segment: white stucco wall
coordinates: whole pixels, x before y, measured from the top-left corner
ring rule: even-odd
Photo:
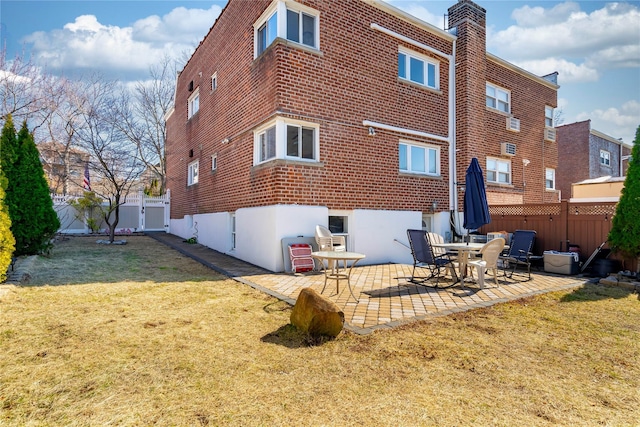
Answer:
[[[297,205],[276,205],[271,206],[247,208],[236,211],[236,248],[232,249],[231,233],[232,229],[231,213],[219,213],[195,215],[171,220],[171,232],[186,239],[194,236],[194,231],[196,226],[198,242],[211,248],[275,272],[284,271],[285,265],[281,239],[301,236],[313,238],[317,224],[327,226],[329,214],[339,214],[347,217],[348,238],[347,245],[349,251],[364,253],[366,257],[359,265],[386,263],[412,263],[413,259],[408,244],[406,229],[422,229],[422,213],[409,211],[361,210],[330,212],[326,207]],[[443,235],[449,230],[449,212],[434,214],[433,230]]]
[[[277,205],[240,209],[236,212],[236,249],[232,255],[272,271],[284,271],[284,263],[281,242],[283,238],[301,236],[314,236],[316,224],[327,224],[328,218],[328,211],[326,207],[297,205]]]

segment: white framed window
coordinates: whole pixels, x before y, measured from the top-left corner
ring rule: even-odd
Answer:
[[[413,82],[434,89],[439,89],[439,62],[433,59],[402,47],[400,46],[398,56],[398,74],[399,78]]]
[[[399,170],[403,172],[419,174],[436,176],[440,175],[440,147],[415,143],[407,141],[400,141],[399,146]]]
[[[545,127],[553,128],[554,126],[554,108],[549,106],[545,106]]]
[[[199,173],[199,160],[197,160],[190,163],[189,162],[188,169],[188,180],[187,184],[190,186],[198,183]]]
[[[486,85],[486,106],[506,113],[510,113],[511,94],[509,90],[494,85],[487,82]]]
[[[545,171],[545,188],[550,190],[554,190],[555,188],[555,169],[550,168],[546,168]]]
[[[610,166],[610,152],[605,150],[600,150],[600,164],[606,166]]]
[[[278,37],[316,49],[319,49],[319,12],[315,10],[290,0],[275,0],[265,11],[254,25],[255,49],[255,58],[263,53],[273,42]]]
[[[511,184],[511,161],[509,160],[488,157],[486,161],[486,178],[487,182],[503,184]]]
[[[193,94],[189,97],[188,102],[188,117],[189,119],[195,115],[199,110],[199,88],[195,89]]]
[[[217,170],[217,154],[213,154],[211,157],[211,170],[213,171]]]
[[[218,81],[217,72],[211,76],[211,90],[212,92],[216,90],[218,85]]]
[[[278,117],[260,128],[254,132],[254,164],[265,162],[275,158],[308,161],[319,161],[319,125],[314,123],[282,118]]]

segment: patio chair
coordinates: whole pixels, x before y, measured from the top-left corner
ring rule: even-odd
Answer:
[[[316,225],[315,239],[318,246],[318,251],[327,251],[346,252],[346,240],[344,236],[334,235],[325,227],[321,225]],[[335,271],[335,265],[336,261],[331,260],[327,261],[328,267],[331,271]],[[346,261],[345,263],[345,269],[346,267]]]
[[[516,230],[511,239],[508,254],[499,256],[503,263],[505,277],[512,278],[518,266],[526,266],[528,276],[527,280],[531,280],[531,264],[532,250],[537,232],[533,230]]]
[[[451,276],[455,279],[453,283],[445,287],[453,286],[458,280],[453,260],[446,252],[436,255],[427,235],[427,231],[421,230],[408,229],[407,233],[414,262],[412,274],[408,281],[425,286],[432,286],[426,283],[431,279],[435,279],[435,283],[434,287],[438,288],[440,280],[445,277],[447,268],[451,272]],[[429,276],[416,276],[416,268],[427,268],[430,272]]]
[[[334,235],[330,232],[330,230],[323,226],[317,225],[316,227],[315,238],[319,251],[346,251],[346,242],[344,236]]]
[[[505,238],[495,238],[488,242],[480,249],[479,254],[481,254],[481,259],[470,261],[466,264],[469,266],[475,267],[478,273],[478,284],[481,289],[484,288],[485,282],[485,271],[493,270],[494,278],[497,287],[499,286],[498,279],[498,272],[497,261],[505,246]]]

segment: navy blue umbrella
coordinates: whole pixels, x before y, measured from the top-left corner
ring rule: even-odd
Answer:
[[[467,230],[476,229],[491,222],[484,181],[482,169],[481,169],[477,158],[473,158],[466,172],[465,179],[464,210],[464,221],[463,225]]]

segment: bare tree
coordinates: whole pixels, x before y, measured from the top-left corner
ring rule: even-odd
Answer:
[[[131,93],[124,91],[119,100],[117,111],[120,119],[116,124],[119,128],[137,148],[139,157],[152,176],[158,180],[157,192],[163,195],[166,185],[165,146],[166,134],[165,115],[172,109],[176,72],[175,61],[168,57],[163,57],[157,65],[150,67],[150,79],[145,81],[138,81]]]
[[[0,50],[0,108],[0,119],[4,121],[10,113],[15,122],[29,121],[31,132],[37,131],[51,111],[52,105],[50,95],[63,89],[59,78],[48,74],[41,68],[35,65],[32,61],[18,55],[10,61],[6,56],[6,49]]]
[[[137,154],[137,148],[121,130],[118,124],[117,103],[119,92],[116,82],[106,80],[98,75],[94,75],[86,82],[86,89],[82,112],[79,117],[70,124],[73,128],[73,137],[77,145],[90,154],[90,170],[92,174],[92,190],[101,198],[107,202],[103,217],[109,229],[109,241],[113,242],[115,238],[115,231],[119,220],[120,206],[125,203],[144,166]]]

